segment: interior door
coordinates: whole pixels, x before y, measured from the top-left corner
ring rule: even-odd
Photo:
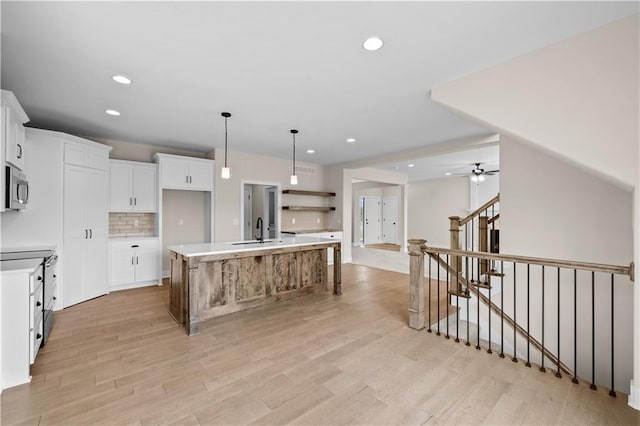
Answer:
[[[276,238],[277,228],[277,187],[269,187],[265,189],[265,195],[264,200],[266,200],[265,211],[265,215],[268,228],[268,238]]]
[[[87,207],[86,198],[87,188],[86,169],[69,165],[65,167],[64,176],[64,234],[63,251],[64,255],[63,268],[62,302],[64,308],[84,301],[84,280],[85,248],[88,235],[88,227],[86,223],[86,215]]]
[[[84,301],[108,293],[108,264],[106,260],[108,255],[108,214],[108,178],[106,170],[90,170],[85,173],[88,187],[86,198],[87,210],[87,222],[89,230],[89,237],[87,241],[84,270]]]
[[[253,240],[252,229],[252,189],[250,185],[245,185],[244,190],[244,199],[243,203],[244,207],[243,215],[244,231],[244,240]]]
[[[365,245],[370,244],[376,244],[381,242],[380,234],[381,216],[381,203],[379,197],[370,197],[365,197],[364,216],[365,227],[364,234]]]
[[[383,197],[383,242],[391,244],[397,244],[397,238],[398,208],[397,197]]]

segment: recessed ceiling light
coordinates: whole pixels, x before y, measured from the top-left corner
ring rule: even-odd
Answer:
[[[352,138],[348,138],[346,141],[350,143],[353,143],[357,140],[353,138]]]
[[[415,167],[415,165],[413,164],[408,164],[408,167],[411,168]]]
[[[308,149],[306,152],[309,154],[313,154],[316,152],[312,149]]]
[[[121,84],[127,85],[132,83],[132,82],[128,77],[121,75],[115,75],[111,78],[115,81]]]
[[[449,176],[453,174],[450,172],[445,173],[446,176]]]
[[[120,112],[116,110],[111,109],[107,109],[105,112],[110,115],[115,116],[120,116]]]
[[[374,51],[379,49],[383,46],[383,42],[380,38],[376,37],[371,37],[364,41],[363,46],[364,49],[370,51]]]

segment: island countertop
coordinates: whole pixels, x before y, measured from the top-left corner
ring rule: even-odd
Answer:
[[[300,247],[326,243],[331,243],[335,244],[336,240],[322,238],[310,237],[286,237],[278,239],[267,239],[264,243],[247,241],[229,242],[202,243],[196,244],[174,245],[168,246],[168,249],[185,257],[193,257],[220,254],[245,252],[268,249],[296,247]]]

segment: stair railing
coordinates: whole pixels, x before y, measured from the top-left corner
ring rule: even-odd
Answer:
[[[615,398],[615,285],[624,286],[633,282],[633,263],[628,266],[613,265],[471,251],[428,247],[424,239],[409,240],[410,272],[409,327],[418,330],[425,328],[425,255],[436,261],[436,279],[433,278],[432,261],[428,262],[427,331],[441,335],[441,278],[450,290],[453,281],[462,288],[448,294],[455,299],[455,333],[450,329],[449,310],[443,313],[446,320],[445,338],[460,342],[460,299],[468,299],[472,293],[487,306],[488,353],[493,353],[491,344],[499,342],[499,356],[505,359],[505,337],[512,342],[510,358],[514,363],[523,358],[526,367],[532,367],[532,359],[539,362],[539,370],[544,373],[547,367],[555,368],[555,376],[559,378],[564,374],[572,378],[572,383],[579,383],[578,377],[590,377],[590,388],[596,391],[596,332],[609,334],[604,338],[610,342],[609,391],[609,395]],[[480,260],[495,266],[485,273],[499,281],[500,301],[492,299],[492,284],[480,281]],[[480,329],[480,304],[477,309],[477,342],[470,342],[469,303],[466,303],[466,345],[481,350]],[[609,315],[596,314],[595,299],[602,303],[610,304]],[[578,319],[591,327],[578,333]],[[491,323],[492,317],[500,322],[493,336]],[[505,304],[505,289],[511,293],[510,306]],[[518,338],[525,343],[520,356],[518,350]],[[578,351],[578,338],[582,347],[590,347],[590,351]],[[518,294],[525,294],[524,303],[518,303]],[[564,365],[563,358],[573,362],[573,366]],[[578,297],[589,302],[578,306]],[[437,312],[431,312],[434,298]],[[545,305],[551,305],[551,312],[545,312]],[[567,332],[563,324],[574,327]],[[458,265],[465,267],[459,273],[456,269]],[[552,322],[552,330],[544,329]],[[549,343],[549,334],[556,339]],[[532,323],[531,312],[536,323]],[[455,264],[452,259],[459,259]]]

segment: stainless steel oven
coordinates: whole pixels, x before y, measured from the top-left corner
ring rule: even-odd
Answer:
[[[27,180],[26,175],[14,166],[6,166],[5,172],[6,174],[6,178],[5,207],[8,209],[15,209],[20,210],[26,208],[29,197],[29,184]]]

